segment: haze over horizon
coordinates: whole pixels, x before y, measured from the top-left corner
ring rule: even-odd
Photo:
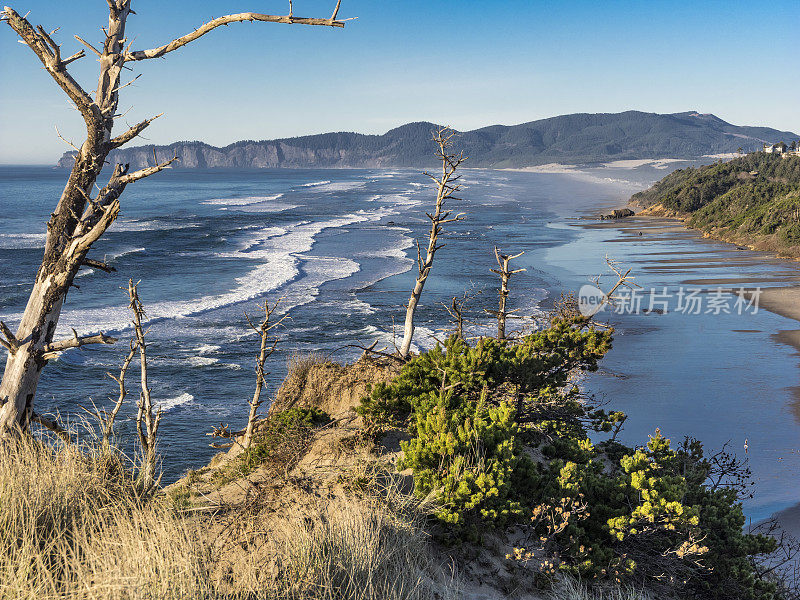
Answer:
[[[741,2],[673,2],[668,14],[658,6],[619,1],[598,5],[582,0],[552,11],[541,1],[504,0],[487,6],[474,1],[426,3],[420,1],[371,3],[364,0],[344,0],[340,17],[359,16],[343,30],[299,26],[242,24],[220,29],[163,60],[133,65],[144,76],[122,93],[123,120],[131,123],[165,111],[139,143],[167,144],[178,140],[200,140],[219,147],[243,139],[272,139],[335,131],[380,134],[410,121],[433,121],[464,131],[495,124],[511,125],[564,114],[626,111],[673,113],[691,110],[713,114],[733,124],[768,126],[779,130],[800,131],[800,117],[795,108],[800,89],[789,45],[796,37],[797,5]],[[6,29],[0,37],[0,77],[15,84],[0,86],[0,100],[5,109],[0,115],[0,164],[54,164],[69,147],[56,136],[54,126],[75,143],[82,142],[82,122],[32,54]],[[39,0],[17,0],[11,6],[48,30],[61,26],[57,38],[67,56],[79,48],[73,33],[95,42],[108,17],[106,3],[94,0],[55,4]],[[178,0],[152,8],[142,2],[128,29],[138,49],[162,44],[220,13],[214,2]],[[225,12],[253,10],[283,15],[287,8],[283,2],[226,2]],[[96,62],[90,56],[69,67],[88,91],[96,87]],[[293,6],[296,16],[329,16],[331,0],[297,0]],[[232,61],[227,48],[237,53]]]

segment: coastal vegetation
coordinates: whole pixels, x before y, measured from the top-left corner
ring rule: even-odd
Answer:
[[[738,158],[701,167],[675,171],[646,190],[633,195],[631,202],[646,209],[645,213],[670,215],[683,218],[688,226],[702,231],[713,237],[762,250],[769,250],[795,257],[800,257],[800,157],[754,152]]]
[[[595,328],[583,317],[555,318],[548,327],[511,342],[482,338],[474,347],[455,337],[410,361],[392,382],[376,386],[358,410],[374,428],[407,425],[412,439],[402,443],[403,454],[397,468],[412,470],[417,495],[436,499],[437,533],[446,545],[481,543],[482,537],[514,526],[528,544],[511,549],[507,557],[545,578],[561,572],[587,580],[627,582],[657,591],[660,598],[776,598],[778,582],[760,576],[756,560],[776,550],[776,540],[764,535],[745,533],[740,497],[748,488],[742,484],[743,466],[727,455],[706,456],[700,441],[688,439],[674,445],[657,430],[643,446],[627,448],[606,433],[617,432],[626,415],[592,406],[571,379],[578,370],[596,370],[598,361],[611,349],[612,331]]]
[[[626,415],[596,404],[576,387],[576,375],[595,369],[611,347],[613,331],[561,309],[544,327],[503,340],[484,338],[472,344],[456,336],[400,365],[392,359],[366,356],[350,367],[334,364],[320,357],[296,358],[266,417],[254,423],[250,448],[237,445],[157,494],[142,496],[130,463],[114,446],[94,443],[90,427],[71,444],[57,437],[23,437],[0,448],[0,598],[299,599],[466,599],[485,580],[493,596],[566,600],[591,598],[788,599],[779,572],[761,565],[779,546],[775,538],[745,531],[740,500],[747,491],[745,467],[725,452],[708,455],[696,439],[673,444],[656,430],[644,445],[629,448],[616,439]]]

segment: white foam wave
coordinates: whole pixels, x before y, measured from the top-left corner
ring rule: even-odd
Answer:
[[[376,222],[393,213],[389,207],[370,211],[364,210],[319,222],[304,222],[283,228],[271,227],[247,231],[237,250],[219,255],[226,257],[252,261],[256,264],[248,273],[236,279],[232,288],[224,293],[183,300],[158,302],[148,305],[148,314],[151,320],[184,318],[259,298],[271,291],[281,288],[284,296],[283,311],[310,302],[317,296],[319,286],[326,282],[347,277],[357,272],[360,267],[355,261],[340,257],[303,256],[313,248],[316,235],[327,229],[343,227],[361,222]],[[60,319],[59,328],[75,327],[85,334],[86,330],[95,332],[102,327],[104,331],[122,331],[130,328],[126,304],[97,309],[73,311]],[[300,260],[304,262],[305,276],[300,278]]]
[[[399,347],[402,342],[403,338],[402,332],[397,332],[393,335],[390,331],[383,330],[371,325],[367,325],[364,329],[366,336],[373,340],[378,339],[378,347],[383,346],[390,348]],[[414,336],[411,346],[411,350],[418,353],[433,348],[437,342],[434,338],[434,331],[425,327],[416,326]]]
[[[218,352],[221,348],[220,346],[211,344],[203,344],[195,350],[199,355],[203,356],[204,355],[213,353]]]
[[[204,200],[202,204],[220,206],[219,210],[223,211],[231,209],[246,212],[263,212],[267,213],[280,212],[293,209],[298,207],[298,205],[277,201],[285,195],[283,194],[277,194],[269,196],[258,196],[239,198],[227,198]]]
[[[46,238],[46,234],[41,233],[15,233],[11,234],[0,234],[0,249],[29,249],[44,248]]]
[[[129,247],[113,253],[106,253],[104,256],[106,262],[114,261],[124,256],[136,253],[144,252],[147,250],[144,248],[139,248]]]
[[[352,182],[354,181],[334,182],[327,181],[325,182],[319,182],[312,184],[305,184],[301,187],[309,188],[308,191],[316,193],[323,192],[341,192],[348,191],[365,186],[366,182]]]
[[[301,184],[300,187],[315,187],[324,185],[329,184],[332,182],[328,180],[324,180],[324,181],[313,182],[309,183]]]
[[[160,408],[162,411],[167,412],[177,407],[188,403],[194,400],[194,395],[185,392],[176,397],[157,401],[156,402],[156,407]]]
[[[201,201],[202,204],[211,205],[234,206],[245,206],[262,202],[277,200],[283,196],[283,194],[275,194],[277,195],[265,196],[257,196],[237,198],[228,198],[210,199]]]
[[[131,220],[119,219],[111,226],[110,230],[116,232],[133,232],[156,231],[164,231],[197,228],[201,225],[193,222],[184,223],[160,220]]]
[[[195,367],[199,367],[208,366],[219,362],[220,359],[215,357],[199,356],[192,356],[187,361],[191,366]]]

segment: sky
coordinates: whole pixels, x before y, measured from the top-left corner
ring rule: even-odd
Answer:
[[[164,111],[165,115],[146,130],[144,144],[196,139],[220,146],[242,139],[267,139],[333,131],[381,133],[409,121],[431,121],[466,130],[497,123],[510,125],[575,112],[617,112],[631,109],[662,113],[695,110],[714,114],[736,125],[762,125],[800,133],[800,66],[797,27],[800,22],[800,1],[617,0],[343,0],[339,17],[359,17],[341,29],[265,23],[242,23],[219,29],[162,59],[134,63],[122,81],[143,75],[122,92],[120,128]],[[6,24],[0,25],[0,164],[53,164],[68,147],[54,132],[80,145],[83,138],[81,118],[35,57]],[[246,11],[286,14],[289,1],[132,0],[137,14],[129,19],[128,32],[138,50],[161,45],[217,15]],[[65,57],[80,49],[74,33],[100,46],[108,9],[105,0],[7,0],[15,10],[49,30],[60,27],[56,36]],[[86,90],[96,89],[97,64],[92,55],[69,66]],[[335,0],[294,0],[295,16],[329,16]]]

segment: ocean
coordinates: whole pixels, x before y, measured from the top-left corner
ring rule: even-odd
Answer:
[[[118,371],[131,333],[125,289],[129,277],[138,282],[149,320],[152,395],[164,411],[160,440],[166,482],[207,463],[216,451],[209,447],[211,426],[244,424],[255,381],[254,364],[259,342],[244,314],[257,315],[259,303],[278,301],[289,317],[278,332],[278,351],[270,358],[267,395],[276,392],[292,352],[318,352],[338,361],[354,360],[373,340],[391,349],[416,272],[414,240],[426,238],[429,222],[425,215],[435,196],[427,177],[415,170],[177,170],[164,172],[125,189],[120,218],[89,255],[117,268],[111,275],[90,268],[81,272],[69,294],[59,326],[59,335],[104,331],[121,338],[122,343],[67,351],[46,366],[39,385],[37,409],[77,421],[91,405],[108,406],[117,386],[105,373]],[[445,336],[449,318],[443,304],[467,291],[470,298],[466,314],[472,336],[495,331],[489,311],[497,306],[494,246],[508,253],[526,252],[514,265],[527,271],[512,279],[510,306],[522,317],[541,317],[562,292],[577,291],[592,275],[607,274],[606,254],[632,270],[643,289],[685,286],[687,279],[738,278],[779,283],[797,275],[797,266],[705,240],[691,232],[650,224],[597,227],[581,217],[609,211],[663,172],[600,169],[574,174],[518,172],[464,169],[464,201],[451,203],[451,210],[467,213],[464,221],[448,225],[419,309],[416,348],[430,347]],[[629,413],[622,441],[642,444],[657,427],[678,443],[685,435],[697,436],[713,449],[727,447],[749,461],[758,490],[744,506],[754,521],[800,500],[792,483],[800,465],[800,416],[795,389],[800,385],[796,351],[776,338],[777,331],[797,328],[795,322],[762,310],[754,314],[681,314],[672,311],[604,316],[617,330],[614,346],[598,372],[582,378],[581,385],[610,407]],[[18,322],[41,257],[46,222],[66,179],[66,172],[44,167],[0,167],[0,318],[14,327]],[[131,394],[118,422],[122,438],[132,438],[136,392],[131,380]],[[745,438],[751,447],[747,457],[742,450]],[[514,328],[531,322],[517,318]]]

